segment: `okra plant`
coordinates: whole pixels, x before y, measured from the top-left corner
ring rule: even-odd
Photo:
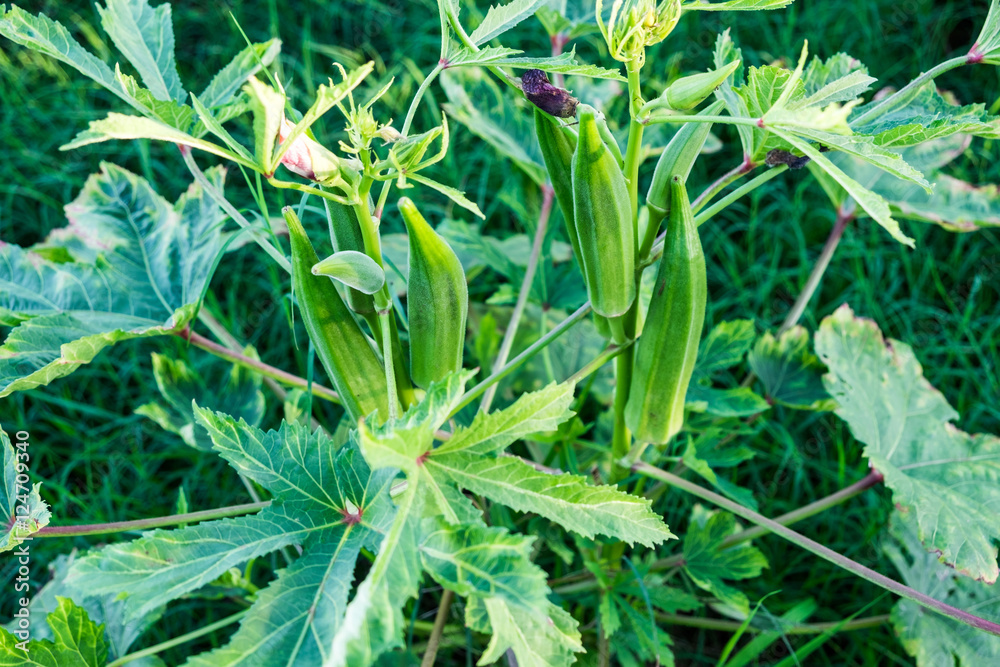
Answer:
[[[290,94],[276,67],[280,42],[250,43],[195,94],[178,77],[170,6],[142,0],[106,0],[97,6],[103,28],[123,59],[113,66],[80,44],[58,18],[0,5],[0,35],[46,55],[111,91],[117,107],[62,148],[142,140],[176,145],[171,169],[187,169],[191,187],[171,204],[144,178],[108,162],[66,208],[69,225],[33,248],[0,243],[0,323],[9,328],[0,351],[0,397],[58,382],[109,347],[131,339],[177,336],[233,365],[228,381],[212,388],[181,360],[154,354],[152,369],[162,400],[133,408],[208,457],[221,456],[245,482],[252,503],[121,524],[81,526],[53,519],[24,451],[4,434],[3,550],[15,553],[31,540],[103,534],[90,551],[61,558],[54,577],[29,600],[30,624],[18,618],[0,632],[0,663],[43,665],[165,664],[157,654],[199,637],[214,649],[186,654],[186,665],[493,664],[529,666],[674,664],[670,624],[716,619],[733,633],[716,664],[747,665],[786,633],[807,632],[808,600],[778,619],[734,584],[758,576],[768,559],[751,541],[770,533],[899,597],[890,619],[845,619],[796,649],[799,663],[837,631],[888,621],[920,667],[1000,663],[1000,598],[995,594],[1000,517],[1000,438],[960,431],[955,410],[926,380],[909,344],[884,339],[876,325],[843,304],[811,334],[799,324],[848,221],[869,218],[900,244],[914,245],[899,220],[930,221],[963,232],[996,223],[997,195],[942,177],[940,156],[975,138],[1000,139],[1000,121],[979,104],[955,106],[934,83],[954,68],[1000,66],[1000,0],[993,0],[976,43],[898,90],[875,93],[867,67],[845,54],[811,58],[807,42],[790,66],[747,63],[728,32],[718,35],[712,63],[683,63],[690,72],[653,90],[646,75],[665,69],[647,54],[693,12],[782,10],[794,0],[614,0],[611,4],[516,0],[479,14],[469,2],[438,0],[441,53],[412,96],[402,123],[383,112],[399,87],[376,73],[374,63],[330,68],[332,77],[307,99]],[[705,326],[708,286],[700,226],[768,181],[809,175],[838,212],[835,233],[781,329],[759,335],[749,319]],[[855,485],[775,519],[733,475],[753,454],[738,446],[755,422],[829,411],[845,422],[870,463]],[[307,369],[276,369],[239,344],[203,305],[222,255],[252,242],[262,261],[285,273],[292,325],[308,336],[262,342],[309,350]],[[517,204],[539,217],[521,220],[534,234],[526,258],[468,221],[487,217],[440,165],[458,124],[500,153],[529,183]],[[895,502],[879,573],[788,527],[872,488]],[[142,639],[178,599],[210,607],[220,595],[239,599],[245,610],[182,638],[154,645]],[[702,184],[693,169],[713,136],[730,136],[737,167]],[[504,46],[532,16],[549,32],[553,53],[541,56]],[[484,303],[469,287],[486,268],[511,281]],[[415,128],[420,106],[441,93],[448,99],[435,127]],[[562,49],[574,41],[596,44],[604,61],[593,65]],[[264,429],[264,379],[286,418]],[[712,376],[737,366],[746,370],[739,386],[717,387]],[[238,202],[227,184],[243,180],[252,197]],[[454,220],[427,214],[428,204],[450,206]],[[149,529],[133,540],[112,534]]]

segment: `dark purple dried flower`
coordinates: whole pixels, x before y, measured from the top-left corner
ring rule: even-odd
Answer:
[[[576,109],[579,101],[567,91],[551,84],[545,72],[537,69],[532,69],[524,72],[521,79],[523,91],[527,99],[540,109],[550,115],[562,118],[570,118],[576,116]]]

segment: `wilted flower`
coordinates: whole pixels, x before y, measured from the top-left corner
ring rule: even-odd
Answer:
[[[526,98],[543,111],[553,116],[564,118],[574,117],[579,101],[566,90],[557,87],[551,84],[546,73],[537,69],[532,69],[524,72],[521,78],[521,86]]]

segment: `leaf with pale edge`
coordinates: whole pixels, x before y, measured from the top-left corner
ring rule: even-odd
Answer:
[[[974,47],[974,52],[982,56],[982,62],[994,65],[1000,65],[1000,0],[992,0],[986,21]]]
[[[116,46],[139,72],[144,82],[157,100],[172,100],[182,104],[185,100],[186,93],[177,73],[174,51],[174,39],[170,4],[164,3],[153,9],[146,0],[107,0],[106,6],[96,5],[103,27]]]
[[[939,614],[931,612],[914,601],[900,599],[893,608],[891,621],[900,640],[907,652],[916,659],[917,667],[970,667],[1000,664],[1000,638]],[[911,517],[896,511],[890,521],[890,532],[896,541],[887,543],[883,549],[901,575],[904,583],[912,588],[933,598],[991,621],[1000,623],[1000,590],[958,575],[954,570],[938,562],[936,556],[925,551]]]
[[[745,11],[774,10],[786,7],[794,2],[794,0],[727,0],[720,2],[710,2],[706,0],[695,0],[681,5],[683,11],[697,10],[704,11]]]
[[[244,420],[253,426],[259,425],[265,411],[265,399],[261,390],[262,376],[241,366],[229,365],[225,374],[219,373],[215,364],[200,364],[197,372],[185,362],[154,353],[152,357],[154,377],[162,399],[139,406],[135,412],[153,420],[163,428],[180,436],[188,446],[207,451],[212,448],[212,441],[204,430],[195,424],[192,401]],[[256,351],[249,346],[242,351],[245,357],[258,360]]]
[[[547,0],[514,0],[508,4],[491,6],[482,22],[472,33],[469,38],[472,43],[479,46],[508,31],[524,20],[533,15],[539,8],[545,4]]]
[[[910,346],[898,341],[885,341],[875,322],[855,317],[853,311],[845,305],[824,320],[815,338],[816,351],[830,371],[823,379],[827,389],[841,407],[835,413],[848,424],[855,438],[865,444],[864,452],[893,493],[895,503],[915,515],[919,537],[929,551],[939,552],[942,561],[953,566],[962,574],[991,583],[998,579],[997,550],[993,540],[1000,539],[1000,485],[1000,438],[987,434],[969,435],[949,423],[959,416],[940,392],[929,385]]]
[[[173,206],[157,194],[145,180],[118,167],[105,163],[100,174],[91,175],[79,197],[65,209],[71,222],[65,238],[81,239],[98,253],[95,262],[51,262],[13,244],[0,244],[0,321],[15,325],[0,350],[0,396],[44,385],[91,361],[103,348],[122,340],[167,334],[182,328],[192,319],[224,245],[223,214],[214,201],[195,183]],[[225,171],[217,168],[206,173],[216,188],[221,188]]]
[[[809,350],[810,336],[804,327],[797,325],[784,332],[777,340],[771,333],[765,333],[758,341],[748,356],[748,363],[764,386],[767,398],[775,403],[796,409],[824,411],[835,409],[836,404],[830,397],[823,385],[822,378],[825,369],[816,356]]]
[[[233,58],[233,60],[217,73],[209,84],[198,97],[205,106],[210,109],[229,103],[245,82],[252,76],[259,72],[262,66],[269,66],[280,53],[281,45],[280,40],[272,39],[266,42],[249,45]]]
[[[748,416],[768,410],[770,406],[765,400],[748,387],[719,388],[712,386],[712,376],[739,363],[752,345],[755,335],[753,320],[736,320],[721,323],[712,329],[700,345],[695,367],[686,397],[689,409],[722,417],[737,417]]]
[[[51,514],[47,505],[39,495],[39,482],[29,486],[26,481],[23,485],[17,481],[20,474],[23,481],[26,474],[28,457],[26,446],[14,447],[5,432],[0,427],[0,446],[3,450],[3,488],[0,494],[0,521],[2,521],[2,533],[0,533],[0,553],[12,550],[21,545],[24,539],[48,524]],[[18,467],[19,462],[25,466],[19,474]]]
[[[519,667],[566,667],[576,661],[573,653],[583,650],[576,622],[565,610],[548,601],[542,611],[530,613],[521,606],[512,605],[502,598],[495,597],[482,600],[473,598],[466,607],[466,625],[477,632],[492,633],[491,639],[478,664],[487,665],[499,660],[508,649],[514,650]]]
[[[766,558],[757,548],[745,543],[735,545],[720,550],[721,542],[738,531],[734,515],[719,511],[708,511],[699,505],[695,505],[687,532],[683,541],[684,570],[696,585],[710,593],[723,602],[734,606],[745,614],[749,613],[749,604],[745,594],[725,583],[725,580],[744,580],[758,576],[767,565]]]
[[[470,426],[458,429],[447,441],[434,450],[434,455],[439,456],[448,452],[467,451],[474,454],[493,455],[502,452],[508,445],[531,434],[556,430],[561,423],[572,417],[574,413],[569,408],[574,396],[574,385],[565,383],[557,384],[553,383],[539,391],[522,394],[515,403],[503,410],[488,413],[482,412],[478,413]]]
[[[0,664],[7,666],[21,665],[43,667],[103,667],[107,663],[108,647],[104,635],[104,626],[92,622],[83,608],[75,606],[68,598],[59,598],[57,607],[48,615],[47,620],[53,635],[52,639],[38,639],[30,641],[27,653],[16,647],[19,639],[4,629],[0,629]]]
[[[557,56],[547,57],[525,57],[520,55],[523,51],[502,47],[490,47],[476,51],[463,48],[452,53],[448,57],[448,68],[475,66],[499,66],[517,69],[537,69],[552,73],[593,78],[627,81],[618,70],[606,69],[598,66],[579,63],[576,59],[575,49]]]

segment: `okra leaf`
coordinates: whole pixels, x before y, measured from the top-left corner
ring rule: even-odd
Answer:
[[[772,132],[792,145],[805,155],[809,156],[816,165],[824,171],[844,189],[866,212],[898,241],[910,247],[914,247],[914,241],[902,233],[898,223],[892,216],[888,203],[879,195],[864,187],[845,173],[831,161],[816,146],[789,132],[772,127]]]
[[[316,264],[311,271],[316,275],[325,275],[349,287],[367,294],[373,294],[379,291],[385,283],[385,275],[383,269],[369,256],[360,252],[348,250],[337,252]]]
[[[134,78],[121,72],[120,68],[116,65],[115,75],[118,82],[130,99],[132,106],[140,110],[143,115],[160,121],[182,132],[187,132],[191,126],[195,116],[195,110],[188,105],[178,103],[173,100],[159,100],[147,89],[139,85]]]
[[[283,122],[286,97],[283,91],[276,90],[255,77],[250,77],[243,89],[248,96],[253,117],[253,125],[255,148],[254,154],[258,168],[268,174],[273,173],[276,163],[275,148]],[[287,140],[279,150],[286,151],[293,143]]]
[[[27,445],[19,445],[16,449],[6,434],[0,427],[0,446],[3,450],[3,487],[0,496],[0,519],[3,531],[0,535],[0,553],[13,550],[20,546],[26,538],[48,524],[51,514],[47,505],[41,498],[39,493],[40,483],[30,484],[26,480],[30,453]],[[19,472],[18,463],[24,464]]]
[[[496,82],[481,70],[447,70],[440,78],[442,87],[448,99],[444,107],[447,113],[496,150],[500,155],[509,159],[536,183],[540,185],[547,183],[548,178],[535,135],[530,115],[517,108],[511,96],[500,88]]]
[[[840,406],[836,414],[847,422],[855,438],[864,443],[864,452],[892,490],[895,504],[915,517],[918,536],[927,550],[940,553],[940,560],[954,567],[959,573],[991,584],[998,576],[996,539],[1000,539],[1000,515],[994,510],[1000,502],[1000,438],[989,434],[969,435],[949,423],[959,416],[942,395],[928,383],[910,346],[896,340],[886,341],[873,321],[857,318],[846,304],[824,320],[815,338],[817,352],[830,371],[824,378],[826,388]]]
[[[955,571],[937,561],[936,555],[925,550],[911,515],[897,511],[891,515],[889,532],[893,539],[883,545],[883,550],[899,572],[906,585],[937,600],[995,622],[1000,622],[1000,590],[958,575]],[[917,667],[953,667],[996,664],[1000,659],[1000,638],[939,614],[929,613],[917,603],[901,598],[892,609],[891,622],[907,653],[916,659]]]
[[[211,142],[192,136],[156,119],[133,116],[112,112],[106,118],[90,122],[88,129],[80,133],[70,142],[60,147],[60,150],[70,150],[91,144],[114,140],[149,139],[174,143],[192,147],[233,161],[258,172],[261,168],[252,161],[247,160],[238,154]]]
[[[442,586],[466,598],[501,598],[511,605],[524,606],[529,612],[545,608],[549,591],[545,572],[531,561],[531,553],[534,537],[511,534],[505,528],[480,526],[439,527],[428,534],[419,545],[419,552],[424,569]]]
[[[951,104],[939,94],[934,82],[930,81],[915,90],[856,108],[848,121],[855,133],[873,136],[877,145],[889,148],[901,148],[956,134],[967,134],[989,138],[1000,138],[1000,118],[989,113],[983,104],[973,104],[962,106]]]
[[[601,534],[632,543],[652,545],[674,537],[659,517],[651,511],[649,501],[623,492],[614,487],[589,485],[584,477],[568,474],[551,474],[540,471],[518,458],[506,456],[488,458],[462,451],[437,456],[432,451],[423,464],[429,473],[440,479],[447,479],[457,485],[521,512],[534,512],[588,538]]]
[[[468,37],[474,45],[479,46],[508,31],[524,20],[533,15],[541,6],[545,5],[547,0],[514,0],[508,4],[491,6],[482,22]]]
[[[822,378],[825,369],[818,359],[809,349],[810,336],[805,328],[797,325],[782,333],[777,339],[770,333],[764,333],[748,356],[749,365],[764,386],[767,400],[795,409],[825,411],[836,409],[836,404],[830,397],[823,385]]]
[[[16,43],[49,56],[75,69],[128,102],[132,103],[116,81],[114,72],[107,65],[76,42],[64,26],[41,13],[35,16],[14,5],[8,10],[4,11],[4,7],[0,5],[0,34]]]
[[[197,425],[192,405],[192,401],[257,426],[263,417],[265,406],[261,375],[240,366],[227,364],[224,372],[220,372],[221,365],[200,364],[197,371],[183,361],[155,353],[152,355],[154,376],[162,399],[138,407],[134,412],[153,420],[164,429],[180,436],[189,446],[206,451],[212,450],[212,441],[207,432]],[[244,356],[254,359],[259,359],[253,347],[248,346],[243,351]]]
[[[272,39],[266,42],[249,45],[233,58],[233,60],[217,73],[209,84],[198,97],[205,106],[210,109],[229,103],[247,80],[259,72],[261,68],[269,66],[279,54],[281,49],[281,41],[277,39]]]
[[[104,636],[104,626],[96,624],[88,617],[87,612],[67,598],[58,598],[58,605],[47,617],[48,624],[52,630],[53,639],[34,639],[29,642],[27,652],[17,647],[18,639],[7,630],[0,628],[0,662],[5,665],[36,665],[40,667],[102,667],[107,664],[108,646]]]
[[[878,80],[868,75],[868,69],[859,61],[844,53],[838,53],[824,61],[818,57],[813,59],[805,69],[803,75],[803,81],[807,98],[807,106],[824,106],[836,102],[847,102],[857,98],[868,90]]]
[[[681,5],[682,10],[687,11],[693,10],[708,11],[744,11],[773,10],[786,7],[794,2],[794,0],[728,0],[721,2],[710,2],[706,0],[693,0]]]
[[[727,80],[723,82],[717,90],[716,95],[719,100],[723,101],[730,115],[737,117],[751,117],[745,101],[738,91],[746,82],[744,67],[742,63]],[[742,52],[733,42],[730,35],[730,29],[727,29],[717,37],[714,52],[714,64],[716,69],[721,69],[735,61],[745,62]],[[743,125],[737,125],[736,128],[746,157],[750,157],[753,151],[754,129]]]
[[[1000,65],[1000,0],[992,0],[985,24],[975,44],[970,52],[970,58],[974,56],[981,59],[980,62],[995,65]]]
[[[435,457],[450,452],[466,451],[473,454],[492,455],[497,454],[516,441],[531,434],[555,430],[563,422],[572,417],[574,413],[569,408],[574,396],[574,385],[565,383],[559,384],[553,383],[544,389],[534,392],[522,394],[515,403],[507,408],[489,413],[479,412],[469,427],[460,428],[443,444],[434,450]]]
[[[123,617],[125,604],[124,600],[117,599],[117,593],[99,597],[87,595],[79,589],[69,586],[65,581],[70,568],[78,557],[75,550],[68,554],[59,554],[49,566],[52,577],[32,595],[29,607],[29,619],[32,639],[54,639],[53,629],[47,621],[48,615],[58,608],[60,598],[69,598],[86,612],[91,621],[104,626],[104,637],[108,645],[108,660],[114,660],[127,654],[129,649],[138,637],[162,616],[163,608],[158,608],[145,617],[134,621],[125,622]],[[16,619],[5,627],[12,633],[17,630]]]
[[[745,614],[750,613],[747,595],[724,582],[728,580],[743,580],[759,576],[763,568],[768,566],[766,558],[756,547],[746,543],[734,545],[724,549],[719,549],[725,540],[739,530],[732,514],[718,511],[709,511],[700,505],[695,505],[692,512],[691,521],[683,541],[684,570],[696,585],[722,601],[735,607]]]
[[[749,387],[718,388],[711,385],[713,375],[740,363],[747,352],[751,347],[756,336],[753,320],[736,320],[721,323],[712,329],[700,345],[695,367],[686,397],[686,403],[691,410],[723,417],[740,417],[753,415],[769,409],[769,404]]]
[[[343,516],[319,509],[312,502],[299,501],[267,507],[251,516],[211,521],[184,529],[150,531],[137,540],[110,545],[87,555],[74,563],[67,578],[67,583],[89,595],[97,596],[122,594],[126,602],[125,622],[140,619],[168,602],[208,584],[230,568],[288,545],[304,543],[312,534],[321,534],[316,542],[335,541],[343,527]]]
[[[365,530],[349,529],[338,533],[323,533],[324,539],[313,540],[304,553],[286,568],[278,571],[276,579],[262,591],[226,645],[191,658],[185,663],[185,667],[213,667],[219,665],[254,664],[321,665],[328,652],[328,648],[345,612],[356,561],[365,537]]]
[[[367,576],[346,609],[343,621],[337,629],[322,667],[352,667],[372,664],[382,653],[402,644],[406,621],[403,616],[403,608],[407,601],[418,594],[422,572],[418,547],[426,533],[428,522],[424,520],[424,506],[415,478],[410,478],[410,486],[399,499],[392,530],[385,535],[378,547],[378,553]]]
[[[0,349],[0,396],[40,386],[67,375],[94,358],[104,347],[126,339],[169,334],[185,326],[193,317],[228,236],[221,230],[225,217],[215,203],[196,183],[174,204],[167,203],[144,179],[113,165],[103,163],[101,172],[90,177],[77,199],[65,208],[72,225],[48,240],[51,247],[82,245],[93,252],[91,261],[52,262],[18,246],[4,243],[0,249],[0,320],[15,326]],[[221,189],[225,171],[217,167],[206,174],[215,187]]]
[[[106,7],[96,5],[103,27],[116,46],[136,69],[155,98],[163,101],[172,100],[182,104],[185,100],[186,93],[177,73],[174,51],[174,40],[170,4],[164,3],[153,9],[146,0],[106,0]]]
[[[369,425],[366,421],[359,424],[358,433],[361,449],[368,463],[374,468],[396,468],[409,473],[415,472],[420,461],[431,448],[436,432],[449,418],[461,400],[466,382],[475,374],[471,371],[461,371],[450,374],[440,381],[431,383],[423,400],[410,408],[400,418],[388,421],[382,425]]]
[[[724,437],[714,430],[709,430],[689,440],[682,457],[682,463],[711,484],[722,493],[743,505],[756,510],[758,505],[751,491],[741,487],[716,473],[715,468],[724,468],[733,467],[754,457],[754,452],[745,446],[730,446],[722,448]]]
[[[576,620],[560,607],[547,601],[542,612],[530,612],[523,607],[509,604],[505,599],[495,597],[484,600],[473,598],[466,607],[466,625],[477,632],[492,633],[491,640],[480,659],[481,663],[488,664],[499,660],[508,649],[514,652],[519,666],[532,667],[567,667],[575,662],[574,653],[584,651]]]

